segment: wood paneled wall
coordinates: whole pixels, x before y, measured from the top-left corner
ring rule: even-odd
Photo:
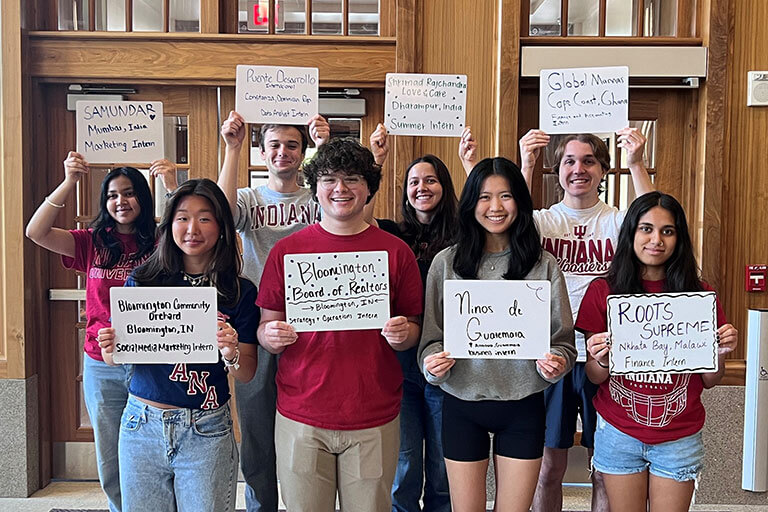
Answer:
[[[728,110],[723,122],[727,124],[724,148],[726,165],[723,174],[721,252],[720,265],[721,279],[720,294],[728,316],[739,329],[741,346],[738,353],[743,355],[747,335],[746,322],[747,308],[768,308],[768,292],[750,293],[744,291],[745,264],[768,264],[768,174],[766,170],[768,131],[768,107],[746,107],[747,72],[751,70],[768,70],[768,32],[764,29],[768,19],[768,3],[763,0],[733,0],[730,5],[731,12],[728,81]]]
[[[25,270],[24,260],[23,209],[23,179],[30,167],[25,165],[25,152],[30,150],[30,144],[23,136],[23,116],[26,104],[22,95],[23,86],[22,35],[20,29],[23,17],[21,2],[10,0],[1,0],[0,37],[2,73],[0,77],[0,138],[0,213],[0,378],[26,378],[31,372],[31,360],[25,340],[25,305],[24,280],[18,278]]]
[[[412,8],[416,26],[398,23],[397,72],[467,74],[468,86],[466,120],[478,140],[480,157],[503,155],[515,158],[517,116],[519,35],[519,2],[504,0],[478,2],[471,0],[446,0],[438,2],[413,2],[397,2],[403,19]],[[457,154],[458,138],[419,137],[407,142],[407,137],[400,137],[397,143],[411,147],[397,151],[396,168],[398,173],[396,187],[402,186],[402,173],[411,157],[430,153],[435,154],[445,162],[450,170],[458,193],[467,179]],[[411,38],[413,47],[410,52]]]

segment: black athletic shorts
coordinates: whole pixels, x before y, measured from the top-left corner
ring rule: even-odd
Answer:
[[[542,457],[543,453],[545,430],[545,409],[543,392],[539,392],[519,400],[501,401],[486,400],[482,401],[467,401],[457,398],[446,392],[444,396],[442,415],[442,440],[444,457],[450,460],[470,462],[483,460],[489,458],[490,446],[490,433],[494,433],[493,442],[493,451],[495,455],[519,459],[536,459]]]

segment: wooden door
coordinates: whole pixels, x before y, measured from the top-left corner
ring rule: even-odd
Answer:
[[[85,478],[95,476],[95,463],[91,466],[90,447],[78,443],[93,441],[93,434],[83,400],[82,385],[83,344],[85,333],[85,282],[84,275],[62,268],[60,256],[46,252],[47,271],[41,272],[42,288],[48,291],[49,307],[45,317],[36,320],[47,327],[47,336],[41,342],[40,356],[41,394],[41,427],[44,447],[51,446],[52,456],[41,455],[42,462],[51,461],[51,473],[44,467],[41,474],[59,478]],[[128,100],[162,101],[164,106],[165,142],[165,157],[177,163],[179,183],[191,177],[217,179],[218,117],[216,88],[136,85],[125,84],[137,92],[124,97]],[[37,129],[40,169],[39,177],[46,181],[45,191],[50,191],[60,183],[64,176],[62,163],[68,151],[76,148],[75,113],[67,110],[67,86],[59,84],[38,84],[41,101],[41,122]],[[102,165],[91,165],[90,174],[79,183],[76,196],[67,201],[56,222],[56,226],[70,229],[87,227],[97,210],[101,181],[110,168]],[[161,216],[165,200],[159,180],[150,179],[150,187],[155,198],[155,216]]]

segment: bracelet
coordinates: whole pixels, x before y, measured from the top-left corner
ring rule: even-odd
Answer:
[[[599,361],[600,360],[595,359],[595,362],[601,367],[605,369],[608,369],[609,367],[609,365],[605,365]]]
[[[230,361],[222,356],[223,361],[226,369],[228,370],[232,367],[236,372],[240,367],[239,363],[240,357],[240,353],[239,348],[235,348],[235,355]]]
[[[46,196],[45,198],[45,202],[51,206],[55,208],[60,209],[65,207],[65,204],[61,204],[61,205],[55,203],[50,200],[49,196]]]

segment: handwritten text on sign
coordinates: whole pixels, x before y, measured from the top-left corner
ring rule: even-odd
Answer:
[[[318,68],[259,66],[238,65],[236,71],[236,109],[248,123],[271,123],[305,125],[318,113]]]
[[[385,124],[389,133],[395,135],[460,136],[465,124],[466,111],[467,79],[465,75],[396,74],[388,72],[386,80]]]
[[[445,280],[444,285],[444,348],[455,358],[520,359],[536,359],[544,357],[550,346],[550,300],[551,286],[549,281],[463,280]]]
[[[115,287],[110,289],[112,324],[116,332],[114,361],[120,363],[217,363],[219,355],[217,344],[217,302],[216,289],[212,287]]]
[[[611,374],[707,372],[717,371],[718,365],[716,332],[717,328],[715,293],[711,292],[692,292],[688,293],[668,293],[637,295],[612,295],[607,298],[608,316],[608,328],[612,338],[610,369]]]
[[[388,319],[390,306],[388,256],[386,250],[349,253],[290,254],[284,256],[286,320],[297,332],[366,329],[382,328]]]
[[[540,114],[539,125],[540,129],[550,134],[607,132],[616,131],[628,126],[629,83],[628,67],[624,66],[611,67],[540,70]]]
[[[77,149],[89,163],[148,163],[164,157],[163,118],[163,106],[161,102],[119,101],[78,101],[76,105]]]

